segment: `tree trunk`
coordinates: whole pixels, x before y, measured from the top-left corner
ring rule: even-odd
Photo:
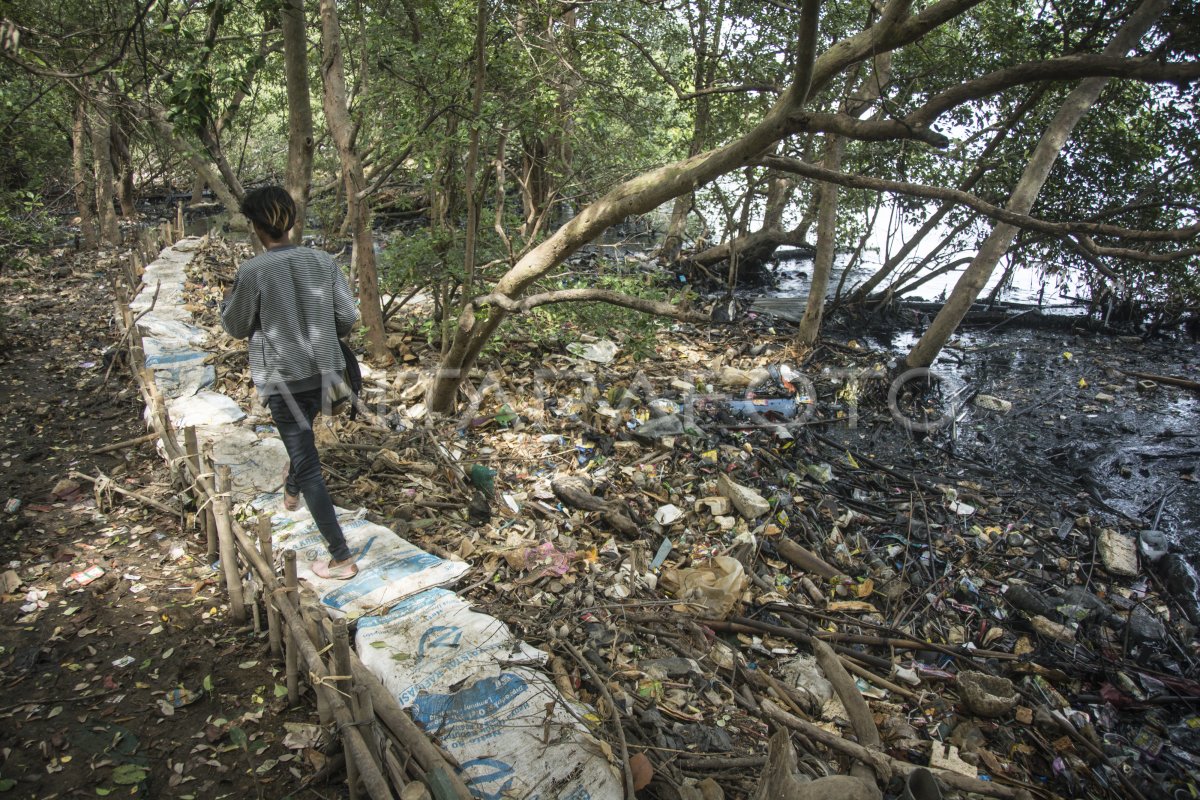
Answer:
[[[515,299],[536,281],[585,244],[630,215],[645,213],[736,168],[758,161],[765,150],[788,135],[810,129],[809,122],[801,113],[811,92],[819,92],[848,64],[920,39],[929,29],[969,8],[977,0],[944,0],[901,24],[886,15],[882,22],[832,46],[821,58],[814,58],[819,7],[817,0],[804,0],[792,81],[769,111],[742,136],[719,148],[648,171],[623,182],[587,206],[552,235],[529,251],[497,282],[494,291]],[[459,385],[506,314],[500,307],[486,306],[477,314],[473,304],[467,304],[457,322],[453,341],[443,360],[428,397],[429,409],[438,414],[451,412]],[[917,131],[923,140],[940,143],[945,140],[927,131]],[[891,2],[884,9],[906,10],[907,4]],[[912,135],[912,131],[897,129],[897,135]]]
[[[322,37],[322,67],[324,110],[331,134],[337,146],[346,184],[348,213],[353,219],[353,258],[358,274],[358,290],[362,322],[367,330],[367,340],[372,358],[383,363],[390,359],[386,344],[369,210],[365,196],[366,183],[361,161],[353,142],[353,126],[350,118],[341,45],[341,35],[335,0],[319,0]]]
[[[114,246],[120,244],[120,231],[114,203],[115,178],[112,166],[110,120],[111,109],[107,100],[102,92],[98,92],[94,99],[94,111],[90,124],[95,182],[97,213],[101,241]]]
[[[463,299],[469,301],[474,292],[476,264],[476,246],[480,217],[480,198],[476,194],[482,120],[481,115],[486,67],[487,0],[478,0],[476,12],[476,34],[474,52],[472,99],[472,125],[470,130],[465,175],[466,225],[464,245]]]
[[[986,284],[999,260],[1007,250],[1020,228],[1007,223],[997,223],[964,273],[957,282],[947,302],[921,338],[904,359],[906,367],[928,367],[956,329]],[[1006,209],[1021,214],[1028,214],[1060,152],[1077,124],[1098,98],[1109,78],[1089,78],[1083,80],[1071,91],[1045,131],[1011,195]],[[1104,50],[1104,55],[1121,56],[1133,47],[1167,7],[1167,0],[1146,0],[1122,26]]]
[[[87,132],[85,100],[80,97],[76,99],[72,136],[73,152],[74,193],[80,219],[80,226],[83,245],[88,250],[95,249],[98,243],[96,224],[96,215],[94,209],[95,196],[91,190],[92,184],[87,166]]]
[[[193,146],[179,135],[169,120],[166,111],[161,105],[147,104],[145,112],[151,124],[159,135],[165,139],[177,152],[185,158],[192,169],[213,191],[219,201],[231,215],[230,226],[245,231],[250,231],[249,223],[239,210],[240,204],[239,200],[225,183],[217,167],[206,158],[207,153],[201,148]]]
[[[934,231],[945,217],[956,207],[953,203],[945,202],[924,222],[919,230],[911,237],[869,278],[853,290],[845,301],[846,305],[855,305],[865,300],[874,289],[888,277],[928,234]],[[1007,140],[1012,129],[1028,112],[1045,93],[1047,87],[1036,87],[1013,111],[976,159],[977,164],[970,173],[957,187],[960,191],[970,191],[988,171],[988,161],[996,149]]]
[[[302,242],[309,196],[314,145],[312,116],[308,75],[306,26],[303,0],[287,0],[281,14],[284,45],[288,108],[288,158],[285,177],[285,187],[296,205],[296,222],[291,231],[291,241],[297,245]]]
[[[121,210],[121,217],[130,218],[136,216],[135,193],[133,174],[132,158],[129,146],[129,140],[123,128],[118,124],[113,124],[111,130],[113,164],[116,175],[116,185],[117,197]]]
[[[818,218],[817,246],[807,304],[797,335],[797,342],[810,346],[817,340],[823,318],[824,304],[836,250],[837,212],[839,197],[839,186],[826,181],[820,185],[820,194]],[[824,161],[825,168],[839,171],[845,142],[839,135],[827,134]]]

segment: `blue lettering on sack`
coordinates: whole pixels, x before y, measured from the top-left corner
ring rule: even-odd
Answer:
[[[422,612],[426,616],[431,615],[433,607],[448,599],[457,597],[451,592],[438,588],[433,588],[404,599],[391,608],[385,615],[367,616],[361,617],[358,622],[359,630],[385,625]]]
[[[462,630],[456,626],[434,626],[426,630],[418,643],[417,658],[418,662],[424,659],[426,647],[458,648],[462,637]]]
[[[427,731],[435,731],[447,738],[453,738],[446,733],[446,728],[461,724],[471,724],[494,716],[506,705],[526,690],[527,682],[520,675],[513,673],[503,673],[497,676],[485,678],[453,694],[431,694],[417,699],[413,706],[414,719]]]
[[[329,593],[322,600],[323,604],[335,609],[340,609],[352,601],[380,588],[405,579],[443,562],[440,558],[421,551],[416,551],[409,554],[383,559],[361,570],[357,577],[344,586]]]
[[[500,660],[491,655],[492,651],[507,649],[507,642],[499,642],[494,644],[488,644],[456,654],[450,659],[439,665],[423,679],[407,687],[397,696],[397,700],[402,707],[407,707],[421,692],[442,681],[446,675],[463,664],[475,664],[475,662],[488,662]]]
[[[460,771],[464,776],[464,782],[473,796],[482,800],[503,800],[505,793],[513,788],[513,766],[499,760],[490,758],[479,758],[461,763]],[[479,769],[475,775],[467,776],[468,771]],[[484,787],[491,784],[499,784],[489,788]]]

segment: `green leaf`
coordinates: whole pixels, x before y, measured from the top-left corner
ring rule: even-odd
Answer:
[[[246,750],[248,746],[248,739],[246,733],[241,729],[237,727],[231,727],[228,732],[230,740],[233,744]]]
[[[97,796],[107,796],[111,794],[112,790],[107,788],[101,787],[95,787],[95,792]]]
[[[288,690],[286,686],[278,684],[274,684],[274,697],[279,698],[288,695]]]
[[[16,786],[17,782],[15,779],[9,778],[2,778],[0,781],[0,792],[7,792]]]
[[[370,646],[376,649],[381,649],[387,646],[385,641],[380,640],[371,643]]]
[[[203,680],[203,687],[205,691],[211,693],[214,689],[214,683],[211,674],[207,674]]]
[[[124,764],[114,768],[111,778],[115,783],[122,785],[133,785],[138,784],[145,780],[146,776],[146,771],[142,768],[133,764]]]

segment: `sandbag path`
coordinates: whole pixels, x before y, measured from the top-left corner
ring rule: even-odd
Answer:
[[[359,658],[458,762],[460,773],[476,797],[565,798],[605,798],[622,796],[622,779],[583,720],[595,712],[566,698],[536,666],[546,661],[546,654],[520,642],[502,622],[474,611],[451,592],[436,588],[452,583],[469,569],[465,562],[433,556],[389,529],[366,519],[366,510],[337,509],[350,546],[358,552],[359,575],[346,582],[322,579],[311,570],[314,563],[329,556],[307,510],[285,511],[278,491],[286,456],[262,408],[243,409],[230,396],[214,390],[216,375],[208,361],[207,331],[193,325],[186,299],[188,266],[202,241],[183,238],[145,268],[140,291],[129,305],[144,333],[145,364],[165,397],[172,424],[178,429],[194,426],[202,450],[210,450],[212,463],[230,466],[235,500],[247,515],[270,514],[274,552],[295,551],[299,578],[328,614],[356,622]]]

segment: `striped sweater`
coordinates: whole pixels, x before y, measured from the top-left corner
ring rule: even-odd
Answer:
[[[239,268],[231,294],[221,305],[221,320],[226,331],[235,338],[249,338],[249,356],[252,379],[261,396],[279,393],[285,385],[292,392],[320,388],[322,377],[340,373],[346,367],[337,338],[352,331],[357,315],[356,306],[344,275],[328,253],[305,247],[285,246],[267,251],[246,261]]]

